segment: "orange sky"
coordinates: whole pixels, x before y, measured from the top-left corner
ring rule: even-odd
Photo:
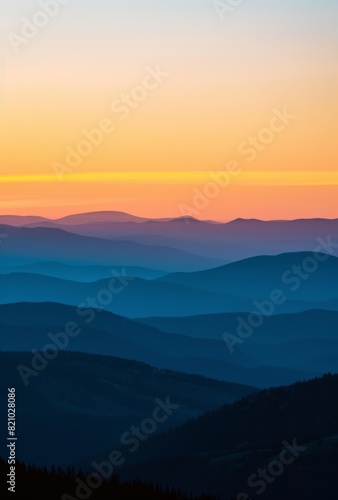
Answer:
[[[3,139],[0,172],[0,214],[35,214],[56,217],[80,211],[120,210],[150,217],[175,216],[187,209],[196,217],[224,220],[240,217],[275,218],[338,217],[337,130],[335,119],[338,110],[336,93],[338,72],[336,63],[337,35],[333,20],[337,10],[329,0],[324,0],[319,11],[316,2],[310,1],[306,11],[278,0],[273,5],[265,0],[255,7],[245,2],[222,22],[208,3],[197,0],[194,9],[187,1],[157,3],[147,0],[143,6],[131,6],[116,0],[109,6],[100,0],[95,9],[85,0],[67,6],[15,54],[8,38],[4,53],[5,76],[2,87],[1,132]],[[8,10],[4,33],[20,33],[22,16],[32,17],[36,9],[35,1],[19,1]],[[228,186],[210,186],[212,172],[226,172],[230,162],[236,162],[238,172],[230,174]],[[85,135],[103,124],[107,127],[96,146],[84,145]],[[66,151],[83,151],[90,146],[89,154],[78,153],[76,161],[70,162]],[[283,109],[293,117],[287,123],[275,118]],[[164,74],[158,81],[153,75],[156,67]]]

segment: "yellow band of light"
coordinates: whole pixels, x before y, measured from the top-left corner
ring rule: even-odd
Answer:
[[[207,172],[203,171],[170,171],[156,172],[150,171],[144,172],[140,171],[130,172],[83,172],[79,173],[73,172],[64,173],[61,179],[65,182],[110,182],[133,183],[183,183],[200,184],[210,182],[218,176],[224,181],[227,177],[231,184],[248,185],[305,186],[328,185],[338,185],[338,172],[327,171],[323,172],[263,172],[263,171],[228,173],[224,170],[222,176],[220,171]],[[54,173],[46,174],[16,175],[0,175],[0,183],[42,183],[59,182],[60,178]]]

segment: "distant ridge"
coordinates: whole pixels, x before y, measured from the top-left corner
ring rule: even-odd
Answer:
[[[189,215],[185,216],[151,217],[145,217],[136,215],[121,211],[108,210],[106,211],[96,211],[70,214],[62,217],[54,218],[56,219],[34,215],[27,216],[10,214],[11,215],[0,215],[0,223],[11,225],[28,225],[34,223],[52,222],[58,224],[64,224],[71,225],[79,223],[84,224],[94,222],[143,222],[152,221],[163,222],[184,221],[199,222],[207,224],[234,225],[242,223],[260,223],[265,224],[278,223],[300,223],[321,222],[325,221],[332,222],[338,222],[338,218],[309,218],[287,219],[276,219],[266,220],[254,218],[245,218],[239,217],[229,221],[225,221],[209,219],[202,219]]]
[[[239,218],[229,222],[222,222],[210,220],[202,220],[189,216],[184,217],[154,218],[140,217],[117,211],[104,211],[70,215],[54,220],[35,217],[0,216],[0,225],[14,226],[24,228],[46,228],[63,230],[69,233],[114,241],[129,241],[130,245],[135,244],[143,245],[149,247],[161,247],[172,248],[191,254],[195,254],[205,258],[216,259],[225,263],[260,255],[274,255],[282,253],[304,251],[313,251],[316,247],[318,238],[325,240],[329,237],[334,241],[338,241],[338,219],[305,219],[266,221],[255,219],[247,219]],[[137,266],[148,267],[150,263],[138,262]],[[160,264],[154,264],[160,269],[166,271],[167,267]],[[214,266],[207,264],[205,268]]]

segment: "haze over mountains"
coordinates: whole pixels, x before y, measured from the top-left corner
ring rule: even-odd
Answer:
[[[148,219],[119,212],[95,212],[93,213],[72,215],[56,220],[52,220],[36,217],[0,216],[0,225],[11,225],[19,227],[46,227],[57,228],[84,236],[89,236],[113,240],[126,240],[145,245],[173,247],[191,253],[229,262],[257,255],[267,255],[304,250],[313,251],[318,244],[316,239],[321,238],[326,239],[329,234],[335,242],[338,238],[338,219],[305,219],[290,221],[267,221],[238,219],[227,223],[200,220],[189,217],[173,219]]]
[[[77,214],[54,221],[33,217],[26,218],[3,216],[0,220],[16,226],[0,226],[8,236],[0,246],[0,304],[13,304],[12,309],[1,307],[3,327],[8,333],[1,345],[10,350],[28,350],[33,340],[38,349],[44,346],[44,332],[53,327],[63,329],[63,316],[93,309],[111,311],[111,316],[102,313],[103,323],[84,324],[85,335],[73,340],[70,349],[88,353],[107,354],[138,360],[160,367],[263,387],[309,378],[335,368],[338,354],[336,328],[338,309],[338,259],[334,254],[336,243],[329,230],[336,231],[337,220],[275,221],[238,220],[225,224],[205,221],[177,219],[149,220],[118,212]],[[254,238],[261,245],[274,242],[276,237],[297,246],[298,252],[256,256],[223,265],[215,258],[197,256],[203,252],[198,241],[210,243],[209,235],[221,237],[224,261],[228,250],[228,238],[235,237],[242,248],[252,248],[250,239]],[[195,256],[172,246],[144,244],[127,241],[109,240],[108,224],[115,235],[115,225],[123,231],[127,226],[145,236],[150,226],[168,236],[180,234],[181,240],[194,241]],[[28,336],[15,321],[7,325],[5,320],[8,309],[16,311],[14,318],[27,317],[35,310],[34,320],[24,326],[30,330]],[[317,253],[304,251],[300,244],[315,234],[322,235],[322,244]],[[72,232],[81,226],[90,234],[92,225],[108,238],[78,235]],[[235,353],[231,355],[223,334],[237,335]],[[262,318],[259,328],[249,325],[252,314]],[[56,227],[19,227],[57,225],[67,227],[67,231]],[[48,317],[38,328],[37,317]],[[246,334],[245,343],[238,335]],[[278,302],[273,301],[277,289]],[[120,317],[138,320],[132,322]]]
[[[100,265],[75,265],[65,264],[58,262],[49,262],[37,262],[32,264],[7,266],[0,267],[0,274],[21,273],[39,274],[44,276],[48,276],[72,281],[85,282],[91,282],[104,279],[112,275],[112,267]],[[128,266],[128,272],[131,276],[138,277],[145,279],[152,279],[163,276],[167,273],[163,271],[147,268]],[[114,270],[118,276],[126,272],[126,269],[121,267],[116,267]]]
[[[166,319],[145,320],[145,325],[104,311],[97,313],[90,309],[82,309],[51,303],[32,304],[19,303],[0,306],[0,324],[2,335],[0,351],[17,351],[42,350],[51,342],[61,349],[91,354],[103,354],[142,361],[158,368],[175,370],[258,387],[267,387],[291,383],[301,379],[306,380],[334,369],[338,359],[338,312],[312,311],[305,313],[267,318],[262,327],[255,330],[247,340],[235,346],[234,352],[230,351],[223,337],[225,331],[237,336],[238,328],[237,314],[175,319],[176,327],[168,332],[161,330],[168,328]],[[74,321],[81,332],[64,345],[56,339],[64,337],[65,326]],[[322,324],[330,324],[330,329],[324,332]],[[155,326],[147,326],[155,322]]]
[[[78,235],[57,228],[22,228],[0,225],[0,232],[7,235],[5,244],[0,248],[2,265],[23,265],[38,262],[59,262],[77,265],[89,265],[136,266],[170,270],[184,269],[195,270],[211,267],[222,263],[222,261],[187,253],[178,249],[161,246],[152,246],[144,245],[130,241],[110,241],[105,239]]]
[[[296,252],[287,254],[282,254],[275,256],[260,256],[254,257],[209,270],[191,273],[178,273],[158,278],[159,282],[168,282],[191,287],[195,287],[206,291],[230,293],[251,299],[269,297],[273,290],[280,289],[290,298],[300,300],[330,300],[338,297],[338,284],[336,278],[338,274],[338,257],[319,255],[317,260],[313,252]]]
[[[45,264],[43,274],[23,272],[27,267],[19,266],[3,267],[0,272],[0,303],[53,301],[73,305],[88,304],[88,300],[99,302],[104,290],[108,298],[104,298],[99,305],[112,312],[132,318],[154,316],[187,316],[195,314],[253,311],[269,315],[316,309],[338,310],[338,282],[336,278],[338,269],[338,258],[329,256],[325,262],[319,263],[316,272],[301,275],[307,278],[302,280],[293,270],[293,266],[300,266],[313,256],[305,252],[253,258],[205,271],[175,274],[169,274],[156,279],[151,270],[142,270],[143,276],[148,275],[148,280],[132,276],[133,269],[137,275],[142,273],[139,269],[118,266],[110,269],[106,279],[91,282],[87,282],[93,274],[93,267],[89,265],[87,277],[86,267],[82,266],[84,276],[81,282],[50,276],[48,269],[51,268],[51,274],[74,275],[79,272],[76,266]],[[275,290],[279,290],[282,298],[272,309],[267,302]],[[41,264],[29,266],[34,272],[39,270]],[[99,266],[95,266],[95,273],[99,272]],[[22,254],[26,253],[23,246]],[[104,273],[105,266],[100,272]]]

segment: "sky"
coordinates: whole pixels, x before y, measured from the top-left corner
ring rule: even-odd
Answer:
[[[338,1],[288,0],[227,0],[216,2],[208,0],[75,0],[7,0],[2,5],[1,112],[0,214],[34,214],[55,218],[72,213],[101,210],[118,210],[148,217],[177,216],[188,213],[202,219],[230,220],[235,218],[288,219],[318,217],[338,218],[337,129],[335,119],[338,109],[337,95]]]

